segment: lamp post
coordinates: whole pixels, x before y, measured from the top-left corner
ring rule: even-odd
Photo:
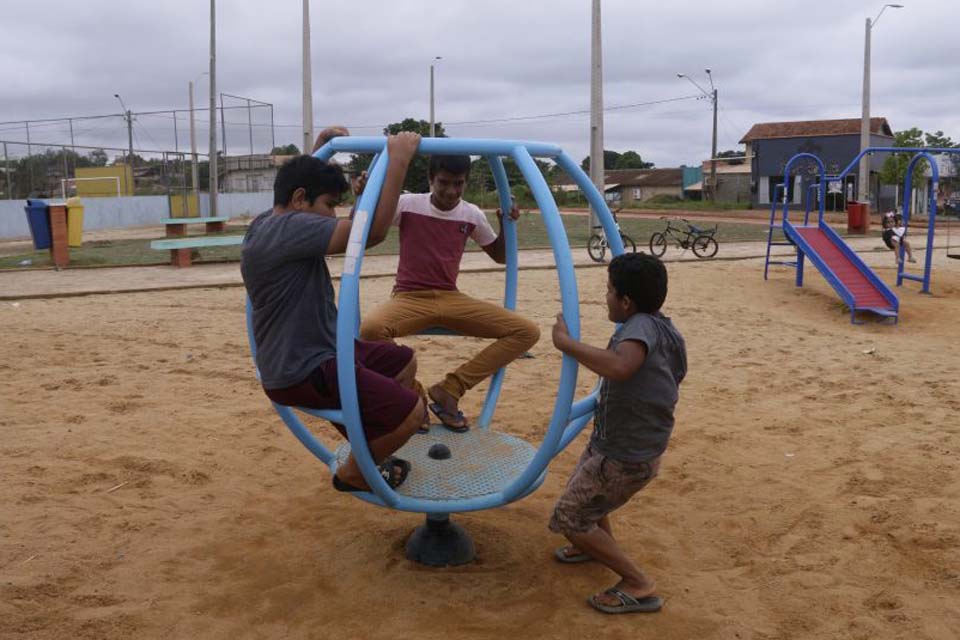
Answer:
[[[302,0],[302,98],[303,142],[303,153],[308,154],[314,143],[314,131],[312,105],[312,81],[309,0]]]
[[[130,110],[126,108],[121,96],[117,92],[113,95],[120,103],[123,110],[125,119],[127,124],[128,134],[128,153],[127,164],[130,168],[131,181],[133,181],[134,158],[132,134],[132,115]]]
[[[862,110],[860,144],[861,153],[870,146],[870,70],[871,48],[871,35],[872,29],[879,20],[886,8],[902,9],[904,5],[896,4],[885,4],[874,19],[866,18],[863,79]],[[870,159],[866,156],[862,156],[859,162],[858,175],[858,200],[871,202],[869,190],[869,175]]]
[[[192,190],[194,197],[198,197],[199,191],[199,173],[197,149],[194,108],[194,84],[203,76],[208,74],[208,72],[202,72],[193,80],[189,82],[189,118],[191,153],[191,172]]]
[[[712,130],[712,138],[710,168],[710,184],[709,193],[710,201],[715,203],[717,186],[716,179],[717,134],[718,91],[713,83],[711,69],[707,68],[705,71],[711,86],[711,92],[707,91],[687,75],[678,73],[677,77],[686,79],[692,84],[706,97],[711,100],[713,113]]]
[[[430,111],[429,115],[430,133],[430,137],[435,137],[435,94],[434,71],[436,61],[442,60],[442,56],[435,56],[434,59],[430,66]]]

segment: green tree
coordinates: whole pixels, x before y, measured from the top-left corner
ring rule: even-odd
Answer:
[[[408,169],[403,188],[412,192],[421,193],[429,191],[428,171],[429,167],[429,158],[419,153],[413,160]],[[430,127],[429,121],[406,118],[400,122],[388,124],[383,131],[384,135],[393,135],[405,131],[418,133],[423,137],[429,137]],[[435,129],[436,137],[447,137],[441,123],[435,123]]]
[[[727,164],[735,165],[742,164],[745,160],[745,155],[743,152],[736,150],[727,150],[718,152],[716,158],[726,158],[735,159],[739,158],[739,160],[732,160]]]
[[[619,156],[616,162],[616,165],[610,168],[619,169],[649,169],[654,168],[654,163],[644,161],[638,152],[628,150]]]
[[[107,165],[108,161],[108,156],[104,149],[95,149],[87,155],[92,166],[97,167],[103,167]]]
[[[291,143],[286,145],[280,146],[276,146],[271,150],[270,155],[300,155],[300,149],[295,144]]]
[[[891,184],[896,185],[902,197],[907,168],[911,159],[916,154],[910,153],[894,153],[886,158],[880,172],[880,179],[883,184]],[[923,131],[915,127],[911,129],[895,132],[894,147],[924,147]],[[914,186],[920,185],[923,174],[923,167],[919,162],[914,171],[912,181]]]
[[[955,143],[949,136],[945,136],[943,132],[939,130],[933,133],[924,133],[924,139],[927,147],[936,148],[956,148],[960,147],[960,143]],[[960,153],[948,154],[948,157],[953,169],[953,178],[960,176]]]
[[[607,170],[616,168],[618,162],[621,155],[619,152],[604,149],[604,168]],[[590,169],[590,157],[588,154],[581,163],[581,167],[585,172],[589,173]]]

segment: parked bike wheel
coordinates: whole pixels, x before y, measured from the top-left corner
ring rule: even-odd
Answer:
[[[636,253],[636,245],[634,241],[631,237],[621,233],[621,239],[623,243],[625,252],[629,252]]]
[[[587,247],[588,253],[592,260],[599,263],[603,262],[604,260],[606,249],[606,244],[603,239],[599,234],[594,234],[589,238]]]
[[[660,232],[655,232],[651,237],[649,243],[649,247],[652,255],[659,257],[665,253],[667,246],[667,240],[664,234]]]
[[[709,236],[699,236],[694,239],[692,246],[694,254],[701,258],[710,258],[716,255],[718,248],[718,244],[715,239]]]

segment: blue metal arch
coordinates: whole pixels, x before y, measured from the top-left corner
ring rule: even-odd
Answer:
[[[918,281],[922,283],[921,293],[930,293],[930,286],[937,208],[936,192],[939,181],[939,166],[931,154],[925,151],[916,154],[907,166],[904,187],[904,195],[902,207],[902,214],[904,226],[909,230],[910,208],[912,189],[913,174],[916,164],[922,159],[926,160],[931,168],[932,178],[933,178],[931,187],[928,191],[929,205],[928,228],[924,269],[923,275],[919,277],[904,273],[904,260],[905,248],[901,242],[899,246],[899,262],[897,276],[897,286],[902,286],[903,279]]]
[[[443,514],[493,508],[521,498],[541,484],[549,461],[567,446],[589,421],[596,401],[597,389],[581,400],[574,402],[578,365],[572,357],[563,356],[553,415],[542,443],[526,469],[508,486],[500,492],[475,498],[440,501],[417,499],[402,495],[390,488],[376,470],[360,421],[354,369],[354,338],[359,322],[359,281],[369,228],[385,178],[388,159],[385,137],[337,137],[314,154],[325,161],[338,152],[377,154],[369,170],[367,186],[358,203],[345,257],[341,279],[337,325],[338,376],[342,409],[337,411],[297,410],[345,425],[353,454],[364,477],[373,492],[353,494],[371,503],[400,510],[433,514]],[[511,205],[509,186],[501,157],[509,157],[517,164],[529,185],[541,212],[554,254],[560,286],[562,311],[572,336],[580,337],[579,301],[571,251],[555,200],[533,157],[550,157],[573,178],[597,213],[614,256],[623,254],[623,246],[612,215],[603,197],[577,164],[557,146],[543,143],[506,140],[423,138],[418,148],[419,153],[480,155],[489,161],[500,197],[500,208],[506,212]],[[273,404],[282,420],[307,449],[335,471],[336,458],[302,423],[292,408]],[[507,308],[515,308],[518,283],[517,239],[514,224],[504,225],[507,257],[504,303]],[[503,368],[493,377],[478,424],[482,428],[488,428],[500,393],[504,372]],[[248,334],[253,355],[256,348],[252,332],[251,307],[247,302]]]

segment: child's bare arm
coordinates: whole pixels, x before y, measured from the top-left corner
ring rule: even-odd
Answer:
[[[626,340],[618,343],[614,350],[603,349],[585,344],[571,337],[561,314],[557,314],[557,323],[553,326],[553,342],[557,349],[572,357],[598,375],[613,381],[624,381],[629,379],[638,371],[645,361],[647,351],[644,343],[633,340]]]

